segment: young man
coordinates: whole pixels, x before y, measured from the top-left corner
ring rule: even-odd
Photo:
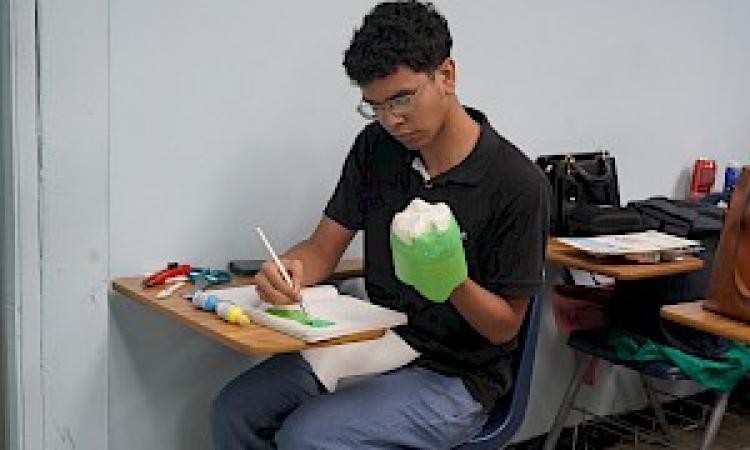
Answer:
[[[531,161],[495,131],[480,112],[461,106],[456,96],[456,68],[450,56],[452,41],[446,21],[430,4],[398,2],[376,5],[356,31],[343,61],[348,75],[361,90],[362,100],[357,111],[372,122],[360,132],[344,163],[342,175],[319,224],[311,236],[288,251],[282,259],[295,284],[290,289],[272,263],[266,263],[256,279],[260,296],[270,303],[287,304],[300,300],[299,287],[318,283],[329,275],[358,229],[364,231],[366,286],[370,301],[407,313],[409,324],[394,331],[422,356],[407,366],[369,378],[329,394],[317,380],[306,361],[297,354],[276,355],[246,372],[226,386],[214,403],[212,422],[216,449],[274,448],[287,449],[318,449],[451,448],[465,442],[481,429],[491,408],[510,388],[516,335],[525,316],[528,299],[542,290],[543,264],[548,215],[546,179]],[[445,303],[432,302],[395,276],[389,241],[390,221],[416,197],[449,205],[461,229],[469,276],[454,287]]]

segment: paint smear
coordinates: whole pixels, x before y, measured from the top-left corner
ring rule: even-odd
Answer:
[[[313,318],[304,312],[300,310],[275,307],[265,309],[266,313],[279,317],[295,321],[301,324],[315,328],[327,327],[335,324],[335,322],[323,319]]]

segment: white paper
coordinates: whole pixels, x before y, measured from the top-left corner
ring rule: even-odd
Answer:
[[[333,321],[334,325],[316,328],[285,318],[266,313],[265,309],[273,305],[264,304],[258,297],[254,286],[244,286],[210,291],[221,300],[231,301],[241,307],[252,320],[274,329],[310,342],[315,342],[364,331],[390,328],[406,324],[408,318],[405,314],[364,301],[351,296],[342,295],[332,286],[319,286],[302,289],[302,295],[305,308],[311,317]]]
[[[322,328],[312,328],[291,320],[271,315],[263,310],[269,306],[260,300],[253,285],[214,290],[210,291],[221,300],[233,302],[242,308],[254,321],[311,342],[368,330],[388,328],[406,324],[407,318],[405,314],[381,307],[350,296],[342,295],[332,286],[320,286],[302,289],[304,306],[312,317],[335,321],[335,325]],[[381,338],[352,343],[301,351],[301,355],[307,360],[319,381],[332,393],[338,386],[340,382],[367,375],[373,375],[396,369],[405,365],[417,358],[419,354],[390,329]]]
[[[311,366],[318,379],[326,388],[330,392],[336,391],[340,381],[368,375],[374,375],[396,369],[409,363],[418,357],[419,353],[412,348],[392,330],[387,330],[384,336],[377,339],[314,349],[303,350],[301,353]]]

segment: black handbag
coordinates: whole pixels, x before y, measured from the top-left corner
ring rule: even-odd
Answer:
[[[599,152],[559,154],[539,156],[536,161],[547,177],[552,188],[551,211],[551,229],[553,234],[557,236],[570,236],[570,225],[569,220],[572,210],[579,205],[614,206],[613,212],[620,208],[620,200],[619,189],[615,159],[604,149]]]

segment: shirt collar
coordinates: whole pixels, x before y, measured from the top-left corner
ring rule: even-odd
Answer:
[[[480,135],[474,147],[463,161],[444,172],[433,178],[430,177],[418,152],[410,152],[412,169],[416,170],[425,181],[431,181],[433,185],[440,184],[456,183],[474,186],[478,184],[488,168],[488,153],[492,147],[491,140],[492,130],[484,114],[477,110],[465,106],[467,112],[480,126]]]

